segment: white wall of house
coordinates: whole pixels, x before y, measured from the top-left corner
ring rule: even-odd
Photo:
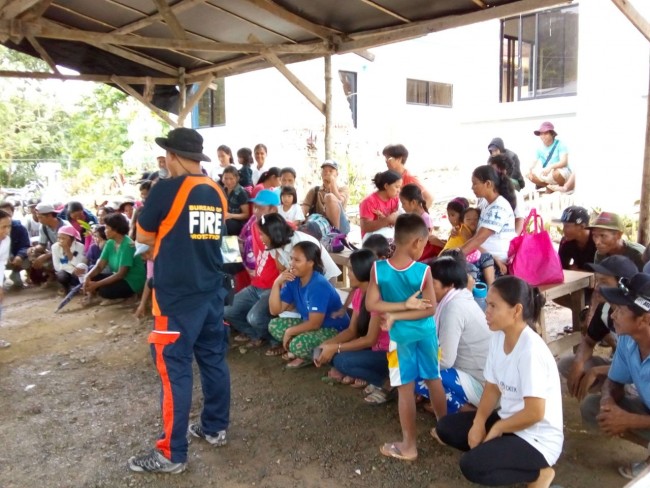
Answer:
[[[357,169],[369,175],[385,168],[381,152],[384,145],[399,142],[405,144],[411,153],[408,164],[415,173],[433,172],[430,184],[435,186],[437,170],[460,168],[458,180],[442,188],[432,188],[435,194],[444,196],[461,191],[469,193],[469,174],[474,167],[485,162],[488,156],[487,145],[491,138],[498,136],[504,139],[507,147],[517,152],[524,166],[531,162],[540,140],[531,133],[545,120],[552,120],[561,139],[569,145],[571,163],[578,173],[576,200],[618,211],[628,211],[639,194],[645,134],[650,44],[616,8],[610,0],[590,0],[580,3],[578,95],[507,103],[499,103],[500,21],[492,21],[433,34],[419,39],[372,49],[377,59],[372,63],[354,54],[332,57],[337,157],[349,159]],[[282,75],[272,69],[226,78],[226,126],[202,130],[209,154],[214,155],[219,144],[228,144],[233,150],[263,142],[269,147],[269,163],[279,166],[291,165],[300,170],[324,157],[323,139],[324,117]],[[406,104],[406,78],[453,83],[453,109]],[[338,70],[355,71],[358,77],[358,129],[353,129],[342,87],[338,80]],[[320,97],[324,99],[323,60],[290,65],[290,69]],[[635,5],[650,19],[650,2],[635,1]],[[316,142],[315,159],[306,149],[309,136]]]

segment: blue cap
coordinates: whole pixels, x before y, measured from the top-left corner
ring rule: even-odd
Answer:
[[[258,193],[254,199],[248,200],[252,203],[262,206],[277,206],[281,203],[279,194],[272,190],[267,189],[263,189]]]

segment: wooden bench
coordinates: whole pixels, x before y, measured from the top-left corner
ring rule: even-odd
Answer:
[[[339,253],[331,253],[330,255],[335,264],[341,268],[342,273],[337,284],[337,288],[350,288],[348,271],[350,267],[349,259],[352,251],[345,249]]]
[[[594,287],[595,281],[594,274],[589,272],[576,271],[570,270],[564,270],[564,282],[560,284],[548,285],[544,285],[539,287],[547,302],[562,297],[568,296],[571,305],[572,317],[572,323],[574,332],[581,331],[580,314],[585,306],[584,293],[585,289]],[[573,334],[559,340],[549,342],[543,311],[540,317],[539,328],[541,335],[553,352],[557,354],[567,347],[571,346],[580,340],[582,334]]]

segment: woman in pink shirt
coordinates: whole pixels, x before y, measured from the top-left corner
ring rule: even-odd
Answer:
[[[402,183],[402,179],[400,175],[394,171],[389,170],[384,172],[376,174],[373,180],[377,190],[362,201],[360,207],[361,233],[363,238],[368,232],[375,232],[385,228],[392,228],[398,215],[399,201],[399,194]]]

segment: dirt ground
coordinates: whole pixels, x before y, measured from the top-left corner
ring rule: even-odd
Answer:
[[[313,368],[285,372],[279,359],[264,357],[261,350],[243,354],[232,348],[229,357],[232,379],[232,404],[228,446],[217,449],[197,440],[190,445],[189,469],[183,475],[143,475],[129,472],[125,463],[129,456],[151,448],[160,428],[159,385],[146,342],[150,322],[138,323],[129,309],[118,306],[82,309],[75,299],[60,315],[53,312],[59,299],[52,290],[29,289],[5,294],[0,337],[13,342],[11,347],[0,352],[0,485],[5,488],[48,487],[183,487],[218,486],[227,488],[254,487],[458,487],[469,486],[458,469],[459,453],[437,444],[427,435],[435,420],[423,411],[418,414],[419,440],[419,460],[411,465],[382,457],[377,448],[384,442],[398,439],[400,432],[395,402],[383,407],[366,407],[359,392],[348,387],[326,385],[318,380],[324,371]],[[626,483],[616,472],[616,465],[644,457],[643,450],[622,441],[585,433],[580,424],[576,400],[565,399],[565,450],[558,464],[556,483],[564,487],[620,487]],[[196,376],[192,419],[198,416],[201,406],[200,390]]]

